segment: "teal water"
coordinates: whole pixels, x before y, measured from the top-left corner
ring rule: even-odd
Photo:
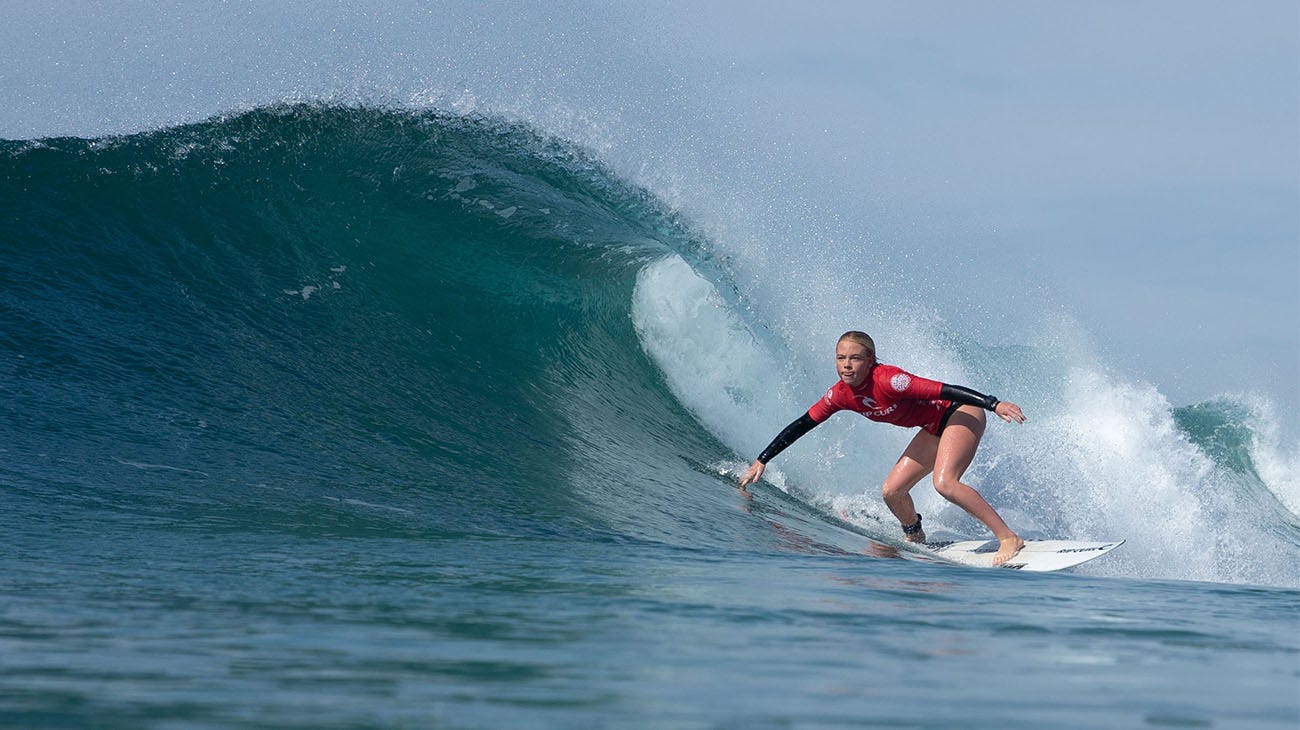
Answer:
[[[1049,500],[1020,502],[1009,492],[1049,456],[997,458],[974,469],[990,496],[1037,516],[1040,531],[1072,530],[1078,512],[1132,544],[1076,573],[1033,576],[898,559],[891,527],[870,517],[870,494],[844,514],[796,470],[746,499],[730,485],[749,452],[684,393],[669,334],[634,306],[663,260],[681,260],[722,294],[716,303],[748,322],[703,234],[648,192],[620,180],[592,153],[499,118],[297,104],[125,137],[0,142],[0,723],[13,727],[1063,727],[1293,728],[1300,718],[1300,526],[1260,463],[1255,412],[1231,403],[1198,404],[1168,416],[1200,502],[1156,489],[1138,496],[1093,491],[1077,498],[1154,507],[1148,531],[1069,502],[1073,496],[1036,483]],[[1206,556],[1157,547],[1181,540],[1205,546]]]

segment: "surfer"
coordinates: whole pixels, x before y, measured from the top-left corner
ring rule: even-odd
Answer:
[[[740,481],[741,488],[758,481],[770,460],[838,410],[851,410],[862,414],[871,420],[919,430],[885,479],[882,491],[887,506],[900,521],[906,540],[919,543],[926,542],[920,514],[916,511],[909,491],[931,472],[936,491],[947,500],[958,505],[989,528],[1000,542],[992,564],[1000,566],[1020,551],[1025,544],[976,490],[960,481],[973,459],[986,425],[985,409],[1008,422],[1024,423],[1025,417],[1018,405],[962,387],[921,378],[892,365],[877,362],[874,341],[864,332],[848,331],[837,341],[836,360],[839,379],[809,411],[782,430],[754,461]]]

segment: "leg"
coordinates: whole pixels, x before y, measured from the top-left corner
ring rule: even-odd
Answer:
[[[909,492],[918,482],[932,470],[939,441],[936,437],[922,430],[914,438],[886,478],[882,491],[885,503],[904,526],[917,523],[917,514]],[[925,542],[924,531],[904,537],[910,542]]]
[[[1011,530],[997,513],[978,492],[960,480],[972,461],[985,428],[986,422],[984,411],[976,406],[963,405],[954,413],[938,442],[934,465],[934,486],[941,496],[964,509],[991,530],[1000,542],[1000,549],[994,557],[994,565],[1005,563],[1024,546],[1023,540]]]

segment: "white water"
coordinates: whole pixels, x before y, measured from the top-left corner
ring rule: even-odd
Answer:
[[[967,479],[1024,535],[1037,538],[1127,539],[1124,549],[1080,569],[1098,575],[1300,586],[1298,566],[1292,528],[1278,524],[1282,506],[1271,492],[1217,466],[1179,431],[1168,400],[1150,385],[1130,381],[1089,358],[1090,347],[1069,323],[1054,318],[1043,323],[1049,330],[1032,347],[995,349],[964,341],[949,333],[939,318],[924,323],[906,319],[866,322],[885,360],[926,376],[990,391],[1021,404],[1031,419],[1020,427],[993,420]],[[786,304],[790,323],[776,338],[765,335],[678,256],[649,265],[639,277],[634,300],[634,321],[645,349],[663,371],[676,396],[743,459],[727,465],[735,472],[834,383],[833,348],[837,330],[852,322],[844,311],[835,317],[796,302]],[[768,469],[768,480],[832,514],[847,517],[876,534],[893,534],[898,528],[878,495],[878,485],[911,436],[911,431],[871,423],[852,414],[838,414],[779,456]],[[933,537],[984,537],[982,525],[938,497],[924,481],[913,493]],[[959,361],[952,358],[955,349],[967,352]]]

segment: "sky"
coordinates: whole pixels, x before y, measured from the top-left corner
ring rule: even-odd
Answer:
[[[1300,411],[1300,7],[1294,2],[1000,2],[996,3],[792,2],[507,2],[327,1],[184,3],[43,2],[7,0],[0,7],[0,138],[135,132],[286,99],[343,98],[511,114],[585,144],[677,205],[716,221],[750,219],[761,237],[787,232],[790,245],[896,248],[920,287],[949,288],[942,316],[988,340],[1015,342],[1015,330],[1048,308],[1078,319],[1114,368],[1155,385],[1177,406],[1247,390],[1267,395],[1289,425]]]

